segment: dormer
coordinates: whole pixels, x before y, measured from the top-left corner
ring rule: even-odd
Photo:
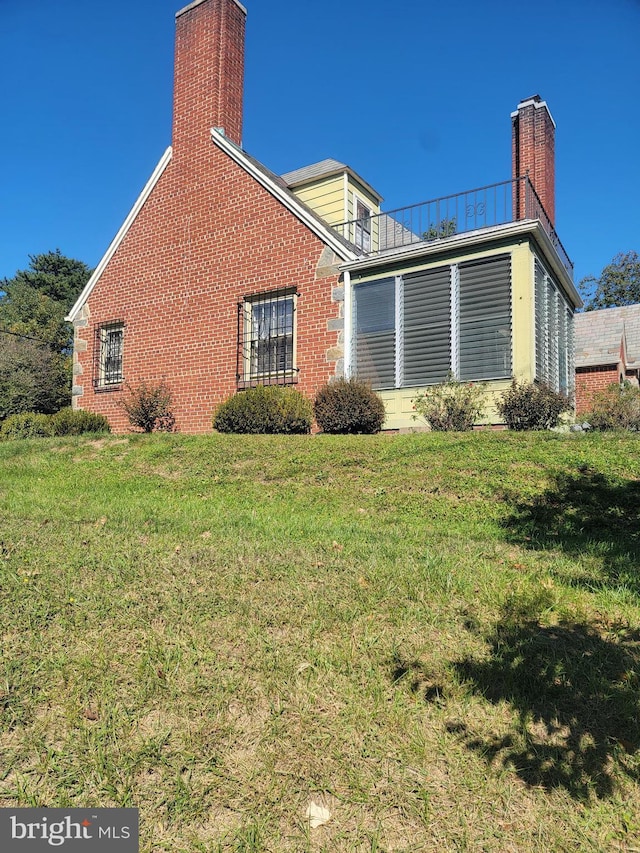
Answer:
[[[282,175],[282,179],[290,190],[303,202],[330,225],[334,227],[341,225],[340,234],[366,253],[378,250],[378,221],[376,217],[380,212],[380,205],[383,199],[370,185],[348,166],[333,159],[328,159]],[[343,223],[349,223],[349,233],[343,233]]]

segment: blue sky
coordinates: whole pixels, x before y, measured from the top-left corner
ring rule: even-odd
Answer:
[[[575,266],[575,279],[598,273],[618,251],[640,250],[640,0],[485,0],[429,1],[415,0],[245,0],[248,11],[246,54],[244,148],[274,171],[282,173],[331,156],[349,164],[385,197],[385,210],[510,178],[511,166],[510,114],[521,99],[540,93],[556,121],[556,227]],[[174,15],[181,0],[0,0],[0,50],[3,58],[0,205],[0,279],[28,266],[28,255],[56,248],[95,267],[171,139]]]

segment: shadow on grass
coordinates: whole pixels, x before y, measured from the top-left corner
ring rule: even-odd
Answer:
[[[454,664],[459,676],[474,690],[493,703],[508,702],[518,716],[518,727],[508,736],[483,738],[460,728],[467,746],[481,753],[489,763],[497,761],[512,768],[526,784],[552,789],[562,787],[577,799],[587,798],[591,792],[600,797],[610,796],[614,790],[613,759],[621,772],[637,780],[640,776],[635,759],[640,747],[640,635],[634,634],[617,641],[606,639],[591,625],[566,623],[545,628],[536,621],[520,622],[507,619],[498,625],[489,639],[490,654],[487,660],[465,659]]]
[[[526,620],[510,609],[487,638],[489,655],[478,659],[470,657],[452,663],[455,680],[463,684],[465,690],[478,694],[498,708],[495,727],[503,732],[495,734],[470,721],[447,724],[448,730],[459,737],[466,747],[481,755],[489,765],[509,768],[528,785],[549,790],[562,788],[579,801],[594,795],[605,799],[614,793],[616,775],[623,775],[640,782],[640,633],[621,633],[615,640],[601,635],[595,626],[566,623],[547,628],[535,620]],[[446,688],[437,684],[420,661],[401,665],[397,661],[391,677],[408,681],[411,691],[429,702],[446,703]],[[504,732],[504,703],[515,713],[508,731]]]
[[[602,576],[573,579],[575,583],[593,586],[625,587],[635,595],[640,597],[640,481],[608,478],[584,465],[576,474],[560,474],[552,487],[528,502],[520,501],[515,503],[511,515],[503,521],[509,540],[529,549],[561,549],[572,557],[587,554],[597,556],[602,567]]]

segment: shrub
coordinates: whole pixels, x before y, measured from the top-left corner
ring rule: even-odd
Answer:
[[[53,434],[57,436],[72,435],[78,435],[83,433],[96,432],[110,432],[110,427],[107,419],[102,415],[80,410],[74,410],[70,406],[62,409],[51,417],[51,421]]]
[[[450,375],[445,382],[430,388],[421,395],[415,398],[413,402],[416,413],[415,417],[423,417],[434,431],[470,431],[483,414],[485,406],[485,393],[482,386],[460,382]]]
[[[171,410],[172,402],[172,392],[162,379],[156,384],[141,382],[135,386],[127,385],[128,396],[123,399],[119,404],[128,416],[130,424],[146,433],[150,433],[154,431],[165,432],[172,432],[175,428],[175,419]]]
[[[592,399],[592,411],[588,414],[582,415],[581,420],[588,421],[592,428],[599,430],[640,430],[640,390],[627,382],[622,385],[615,383],[596,393]]]
[[[3,439],[24,439],[36,437],[47,437],[53,435],[53,427],[51,417],[45,414],[30,412],[25,412],[8,416],[2,423],[0,427],[0,437]]]
[[[306,434],[310,432],[313,414],[311,402],[295,389],[275,385],[273,386],[258,386],[235,394],[220,405],[216,411],[213,420],[213,427],[220,432],[229,433]]]
[[[544,383],[519,383],[514,379],[509,389],[506,390],[496,404],[498,411],[509,428],[515,430],[540,430],[549,429],[557,425],[562,414],[572,408],[569,398],[565,395],[552,389]]]
[[[374,434],[381,430],[385,417],[385,409],[381,398],[365,383],[354,378],[348,379],[341,378],[326,384],[318,390],[314,403],[315,418],[321,430],[326,433],[339,434]]]

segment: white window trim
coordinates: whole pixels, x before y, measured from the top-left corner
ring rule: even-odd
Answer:
[[[395,368],[395,388],[401,388],[403,384],[404,346],[404,283],[401,275],[395,275],[395,355],[396,359]]]
[[[450,318],[451,362],[450,369],[452,374],[455,378],[459,378],[460,372],[460,276],[458,263],[455,263],[450,265]]]
[[[99,328],[98,333],[98,345],[99,347],[96,382],[97,389],[106,389],[115,388],[121,386],[124,381],[124,335],[125,325],[123,321],[114,321],[114,322],[102,324]],[[107,359],[109,352],[109,348],[108,343],[111,336],[118,332],[120,335],[119,358],[120,368],[116,379],[108,379],[107,374]]]
[[[371,204],[358,195],[357,193],[353,192],[353,226],[354,230],[353,237],[353,244],[367,253],[372,252],[373,238],[373,210]],[[363,234],[368,233],[369,238],[369,246],[367,247],[358,243],[358,224],[361,220],[358,216],[358,203],[368,212],[368,216],[361,221],[368,221],[369,225],[368,232],[362,229]]]
[[[245,386],[256,384],[290,384],[297,376],[297,304],[298,294],[295,289],[289,290],[285,288],[281,291],[270,291],[263,294],[259,293],[245,297],[242,304],[243,320],[243,370],[242,381]],[[292,366],[281,371],[268,372],[252,372],[253,310],[254,305],[283,302],[291,299],[292,307]],[[283,334],[275,336],[271,340],[287,336]]]

